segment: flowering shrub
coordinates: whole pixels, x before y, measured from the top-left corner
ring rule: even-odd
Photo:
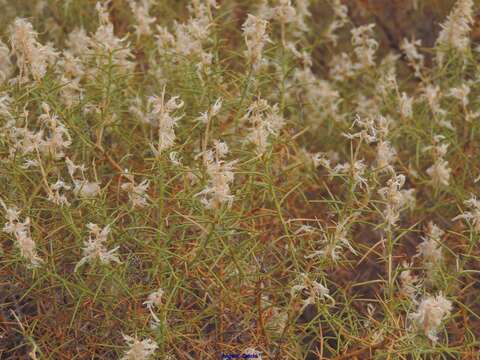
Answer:
[[[478,292],[480,211],[479,190],[480,48],[471,38],[477,6],[473,0],[456,0],[439,28],[437,40],[428,48],[420,38],[406,37],[390,48],[381,41],[381,26],[354,21],[355,1],[327,0],[215,1],[92,0],[49,1],[3,1],[0,55],[0,218],[3,223],[1,236],[0,301],[0,358],[5,359],[213,359],[225,354],[246,354],[265,359],[370,358],[474,358],[480,337]]]

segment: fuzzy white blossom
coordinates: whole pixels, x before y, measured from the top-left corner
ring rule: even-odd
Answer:
[[[96,197],[99,193],[101,189],[100,188],[100,184],[97,182],[93,182],[85,180],[74,180],[74,187],[73,191],[75,195],[81,198],[91,198]]]
[[[152,150],[157,157],[165,150],[173,146],[175,141],[175,128],[178,121],[184,116],[173,116],[172,113],[183,107],[184,102],[180,100],[178,96],[171,97],[167,102],[165,98],[165,89],[164,87],[161,97],[156,96],[152,96],[148,99],[149,105],[152,109],[151,110],[150,115],[154,122],[154,125],[158,127],[157,134],[158,132],[158,142],[157,146],[151,145]]]
[[[454,87],[450,89],[448,95],[451,97],[456,99],[460,101],[463,107],[466,108],[469,104],[469,95],[471,91],[471,87],[464,83],[458,87]]]
[[[406,38],[404,38],[400,46],[401,50],[405,53],[409,64],[415,71],[415,77],[421,78],[422,74],[421,73],[424,68],[424,63],[425,59],[424,55],[418,52],[418,48],[422,46],[421,40],[417,40],[413,39],[411,41]]]
[[[99,18],[99,25],[90,42],[89,46],[97,55],[95,59],[99,67],[109,65],[110,62],[120,70],[126,73],[134,68],[135,64],[132,60],[133,56],[132,52],[125,38],[118,38],[114,33],[114,28],[112,23],[109,18],[108,5],[111,0],[109,0],[101,3],[98,1],[95,7]]]
[[[279,22],[283,24],[290,23],[294,21],[296,16],[296,11],[295,7],[292,6],[291,0],[278,0],[278,5],[273,8],[272,11],[272,18]]]
[[[426,296],[420,303],[416,312],[411,314],[410,316],[414,321],[418,328],[422,329],[429,339],[436,343],[437,339],[437,333],[442,321],[448,317],[452,309],[452,305],[451,301],[445,298],[441,292],[437,296]]]
[[[207,111],[200,113],[200,115],[197,119],[201,122],[205,124],[207,124],[211,118],[212,118],[217,115],[220,111],[222,106],[222,99],[218,98],[212,106]]]
[[[293,36],[301,37],[304,33],[308,32],[309,28],[307,24],[307,19],[311,17],[311,13],[309,9],[310,4],[311,0],[294,0],[295,10],[295,15],[293,21],[293,23],[297,30],[292,32]]]
[[[40,142],[39,147],[40,152],[51,155],[56,159],[64,158],[66,149],[70,147],[72,140],[68,130],[58,117],[58,116],[52,113],[49,105],[45,103],[42,103],[43,114],[38,117],[39,122],[43,125],[44,129],[45,138]]]
[[[20,211],[14,208],[8,208],[0,199],[0,204],[5,210],[5,217],[7,221],[4,225],[3,230],[5,233],[13,235],[15,238],[17,247],[18,247],[22,256],[29,261],[31,267],[38,267],[44,262],[39,256],[36,250],[36,245],[31,236],[30,227],[30,218],[28,217],[22,222],[19,217]]]
[[[378,192],[379,194],[385,202],[385,207],[383,214],[385,220],[389,226],[394,226],[399,219],[401,211],[407,207],[413,208],[415,204],[414,189],[406,190],[401,188],[405,185],[405,176],[400,174],[401,175],[393,175],[391,179],[388,179],[387,186],[379,189]]]
[[[335,45],[337,44],[338,38],[336,31],[340,29],[345,26],[348,21],[348,9],[347,5],[342,4],[341,0],[333,0],[329,3],[331,3],[332,9],[334,13],[334,19],[329,25],[325,33],[325,37]]]
[[[413,115],[413,98],[408,96],[405,92],[402,92],[402,93],[399,98],[399,110],[402,117],[403,118],[411,118]]]
[[[439,63],[442,64],[444,59],[445,52],[451,49],[463,54],[470,48],[470,39],[469,34],[474,21],[473,15],[474,5],[474,0],[457,0],[452,11],[450,13],[444,23],[441,24],[441,30],[436,41],[437,53],[437,58]]]
[[[447,152],[448,146],[449,148],[449,143],[443,142],[446,138],[442,135],[435,135],[433,139],[434,145],[425,147],[423,151],[431,151],[433,155],[434,160],[434,164],[427,169],[426,172],[430,177],[433,185],[436,186],[448,186],[450,182],[451,169],[447,160],[444,158]]]
[[[229,151],[226,143],[219,141],[215,141],[214,149],[207,151],[204,158],[205,162],[206,172],[209,178],[208,184],[206,188],[196,195],[198,196],[202,196],[202,202],[208,209],[216,209],[225,203],[229,206],[232,204],[234,197],[231,193],[230,186],[234,179],[233,167],[236,161],[226,162],[223,158],[227,155]]]
[[[73,192],[75,196],[82,198],[90,198],[94,197],[98,195],[100,191],[100,183],[96,182],[88,181],[85,177],[85,173],[86,169],[84,165],[75,165],[72,160],[66,157],[65,162],[70,176],[74,185]],[[76,177],[77,170],[80,171],[81,178]]]
[[[65,194],[65,191],[71,190],[71,186],[65,183],[63,180],[59,179],[57,182],[52,185],[49,186],[48,196],[48,200],[57,205],[61,206],[65,205],[66,206],[70,206],[70,204]]]
[[[127,192],[129,199],[132,204],[133,208],[141,208],[145,207],[148,203],[149,196],[146,193],[149,187],[149,181],[145,180],[138,184],[136,184],[132,176],[128,176],[129,182],[125,183],[121,185],[121,189],[126,192]]]
[[[350,225],[352,221],[357,215],[355,212],[354,214],[336,223],[334,229],[333,233],[328,231],[327,229],[323,229],[323,236],[321,241],[324,245],[321,250],[317,250],[304,257],[307,259],[315,258],[317,257],[329,259],[335,262],[340,259],[340,252],[346,249],[350,250],[353,254],[357,254],[357,253],[350,243],[349,238],[348,230]]]
[[[35,81],[40,81],[46,74],[48,66],[54,63],[58,55],[50,45],[42,45],[37,40],[38,34],[33,28],[32,24],[25,19],[20,18],[16,18],[10,29],[10,42],[12,50],[12,55],[16,56],[17,65],[20,70],[18,79],[21,84],[31,79]]]
[[[247,18],[242,27],[243,34],[244,36],[247,49],[245,53],[247,58],[253,69],[253,70],[257,70],[261,64],[262,60],[262,55],[263,49],[265,45],[269,40],[267,32],[267,28],[268,22],[251,14],[248,14]]]
[[[13,66],[10,57],[10,51],[8,47],[0,40],[0,85],[7,81],[13,73]]]
[[[376,149],[376,165],[381,171],[385,171],[394,172],[394,168],[393,168],[392,164],[397,157],[397,152],[390,142],[386,140],[382,140],[378,142]]]
[[[354,47],[354,52],[357,58],[358,62],[353,66],[357,69],[360,70],[369,68],[375,65],[375,54],[377,49],[379,45],[377,41],[373,38],[374,32],[374,28],[375,24],[368,24],[355,28],[351,30],[352,38],[352,43]]]
[[[64,105],[68,108],[78,105],[83,98],[84,90],[81,83],[87,72],[81,59],[75,56],[72,52],[65,50],[57,63],[55,71],[59,77],[62,84],[60,91],[61,98]]]
[[[330,62],[330,69],[329,73],[331,78],[337,81],[341,82],[353,77],[355,75],[356,69],[355,65],[351,57],[347,53],[343,52],[342,53],[333,55],[332,59]]]
[[[68,48],[72,55],[82,58],[86,56],[91,53],[92,49],[92,44],[93,40],[89,37],[84,28],[76,28],[68,34],[66,42]]]
[[[342,99],[339,92],[331,82],[327,80],[318,78],[312,71],[310,66],[306,66],[305,63],[303,68],[297,68],[293,71],[292,80],[294,84],[291,88],[290,92],[293,92],[296,97],[304,99],[312,113],[316,114],[319,113],[323,116],[331,116],[337,121],[339,117],[339,106],[342,101]]]
[[[128,0],[128,3],[133,13],[137,25],[135,25],[135,30],[137,37],[141,37],[143,35],[147,36],[152,34],[152,30],[150,26],[156,21],[156,18],[149,15],[150,8],[152,4],[152,0]]]
[[[433,165],[426,170],[426,173],[432,178],[432,182],[435,186],[439,185],[448,186],[450,182],[451,169],[447,160],[442,159],[438,159]]]
[[[113,262],[120,263],[120,259],[118,257],[115,253],[119,247],[117,247],[111,250],[107,250],[105,246],[110,229],[110,225],[105,226],[102,230],[98,225],[92,223],[88,223],[87,226],[90,232],[87,240],[84,241],[83,256],[81,260],[77,263],[75,267],[75,271],[85,263],[95,261],[93,260],[98,260],[102,263],[106,264]]]
[[[204,2],[194,1],[188,8],[191,16],[187,22],[183,23],[175,22],[173,34],[166,28],[161,26],[157,26],[157,47],[161,55],[166,53],[170,54],[174,54],[178,56],[178,61],[182,61],[186,59],[196,62],[197,74],[202,82],[202,72],[209,73],[213,59],[213,54],[205,50],[205,45],[211,38],[211,30],[214,25],[211,20],[211,15],[214,8],[218,7],[215,1],[208,1]]]
[[[423,242],[419,244],[417,248],[417,254],[422,257],[424,263],[427,269],[432,269],[435,265],[441,262],[443,258],[441,244],[441,239],[445,232],[436,225],[434,223],[430,222],[427,227],[427,236],[422,237]]]
[[[404,269],[401,272],[399,276],[401,288],[400,289],[401,293],[409,297],[412,301],[416,301],[416,294],[418,290],[420,284],[419,279],[416,275],[412,274],[411,265],[405,261],[402,265]]]
[[[304,294],[308,297],[302,300],[303,305],[302,308],[306,307],[308,305],[315,304],[319,300],[323,300],[327,299],[331,302],[332,306],[336,301],[330,296],[330,292],[328,288],[319,282],[314,280],[310,279],[306,273],[302,273],[297,280],[297,285],[291,286],[290,295],[295,298],[299,294]]]
[[[471,209],[470,211],[466,211],[452,219],[454,221],[461,219],[465,220],[470,221],[476,232],[480,232],[480,202],[475,195],[472,195],[471,198],[465,201],[465,205]]]
[[[270,137],[278,136],[279,132],[284,124],[284,119],[280,114],[277,105],[270,106],[266,100],[261,99],[252,103],[249,107],[246,114],[242,119],[251,125],[247,140],[255,145],[257,154],[263,154],[267,149]]]
[[[445,110],[441,108],[442,93],[440,87],[437,85],[429,84],[424,87],[423,92],[423,96],[426,100],[430,108],[430,110],[440,125],[452,130],[454,129],[453,125],[449,121],[445,120],[446,112]]]
[[[365,189],[368,189],[368,182],[365,176],[367,166],[362,158],[361,160],[357,160],[352,163],[350,162],[346,162],[342,164],[337,164],[332,170],[332,175],[345,175],[349,176],[353,183],[354,188],[359,185]]]
[[[150,358],[154,354],[158,347],[158,344],[151,339],[145,339],[141,341],[136,338],[127,335],[123,335],[123,336],[129,347],[129,350],[124,354],[120,360],[146,360]]]
[[[373,116],[366,116],[362,117],[357,114],[354,119],[351,128],[358,127],[361,131],[355,132],[344,133],[343,135],[349,139],[359,138],[367,143],[374,143],[378,141],[384,140],[389,133],[389,128],[391,124],[391,120],[381,115]]]
[[[155,291],[149,294],[146,301],[143,302],[143,303],[151,313],[153,320],[153,324],[154,326],[160,323],[160,321],[156,314],[155,315],[154,309],[155,307],[159,307],[162,305],[162,301],[164,293],[163,289],[160,288]]]

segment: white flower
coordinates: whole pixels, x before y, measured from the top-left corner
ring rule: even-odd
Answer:
[[[265,45],[269,40],[268,36],[266,31],[268,22],[255,16],[251,14],[248,14],[247,18],[242,27],[243,33],[247,47],[247,49],[245,53],[253,69],[253,70],[257,70],[261,64],[262,58],[262,52]]]
[[[2,230],[8,234],[13,234],[16,240],[16,244],[19,249],[22,256],[30,262],[31,267],[37,267],[43,263],[43,260],[38,256],[35,243],[31,237],[30,228],[30,219],[28,216],[22,223],[19,218],[19,211],[14,208],[7,208],[5,204],[0,199],[0,204],[5,210],[5,217],[7,220]]]
[[[338,36],[335,32],[341,28],[347,23],[348,19],[348,8],[346,5],[342,4],[341,0],[332,0],[330,3],[334,12],[334,18],[325,31],[325,36],[328,40],[332,41],[335,46],[337,44]]]
[[[129,0],[128,3],[134,15],[137,25],[135,25],[135,30],[138,37],[145,35],[151,35],[152,31],[150,25],[156,21],[156,18],[149,15],[150,8],[151,4],[151,0],[141,0],[138,4],[137,0]]]
[[[401,96],[399,98],[399,103],[400,113],[403,118],[411,118],[413,115],[413,98],[409,97],[405,92],[402,92]]]
[[[199,195],[203,196],[202,202],[208,209],[216,209],[225,203],[229,206],[232,204],[234,197],[231,193],[230,186],[234,179],[233,167],[236,161],[226,162],[222,160],[228,153],[228,148],[225,142],[215,141],[215,149],[207,151],[205,158],[206,171],[209,177],[209,181],[207,187],[202,191],[195,195],[199,196]]]
[[[156,315],[154,311],[154,307],[159,307],[162,305],[162,301],[164,293],[163,289],[159,288],[159,289],[149,294],[146,301],[142,302],[147,308],[150,312],[154,320],[155,325],[160,323],[160,321]]]
[[[146,193],[149,187],[149,181],[145,180],[140,183],[136,185],[134,181],[133,182],[133,177],[130,177],[130,182],[122,184],[121,187],[122,190],[128,193],[129,199],[134,207],[140,208],[145,207],[148,203],[149,196]]]
[[[68,50],[64,50],[61,57],[57,63],[55,70],[56,73],[59,77],[62,84],[60,91],[62,102],[69,108],[75,105],[78,105],[83,98],[84,90],[81,85],[82,78],[87,74],[81,59]]]
[[[331,165],[332,159],[328,158],[328,154],[320,152],[314,153],[310,153],[306,151],[305,150],[305,154],[312,163],[315,168],[319,167],[320,165],[328,169],[331,169]]]
[[[427,236],[422,238],[423,242],[419,244],[417,248],[417,252],[418,256],[422,256],[424,262],[429,269],[436,264],[441,262],[443,257],[442,254],[441,242],[441,238],[445,232],[432,222],[429,222],[427,229]]]
[[[428,296],[422,300],[416,312],[409,316],[414,320],[418,327],[422,329],[429,339],[436,343],[437,339],[437,332],[443,320],[450,315],[452,308],[452,303],[444,297],[442,293],[440,293],[436,296]]]
[[[394,170],[392,165],[391,165],[397,156],[397,152],[392,146],[389,141],[385,141],[381,140],[377,145],[376,152],[376,164],[378,168],[382,171],[388,171],[393,172]]]
[[[70,158],[66,157],[65,160],[68,172],[73,182],[74,186],[73,192],[75,196],[83,198],[89,198],[97,196],[100,191],[100,182],[92,182],[85,179],[85,174],[86,169],[83,164],[79,165],[75,165]],[[75,174],[76,174],[78,169],[80,171],[81,179],[76,178]]]
[[[246,114],[242,119],[250,124],[251,124],[250,132],[247,137],[247,141],[255,144],[257,153],[262,154],[266,151],[269,141],[268,142],[270,136],[277,136],[284,125],[284,118],[279,114],[278,105],[270,106],[266,100],[261,99],[252,103],[249,107]]]
[[[150,308],[154,306],[160,306],[162,303],[162,299],[164,294],[164,290],[160,288],[159,289],[149,294],[147,299],[143,304]]]
[[[71,53],[76,56],[80,57],[84,57],[90,53],[91,49],[91,44],[92,40],[87,34],[84,28],[76,28],[69,33],[66,42],[68,48]]]
[[[440,135],[435,135],[433,139],[434,145],[425,147],[423,151],[432,151],[434,159],[434,164],[427,169],[426,172],[431,178],[433,186],[448,186],[449,184],[451,169],[448,162],[444,158],[447,152],[450,143],[440,143],[444,140],[444,136]]]
[[[375,53],[377,49],[379,44],[373,37],[374,33],[373,29],[376,24],[368,24],[355,28],[351,30],[352,38],[352,44],[355,46],[354,51],[358,60],[358,63],[354,65],[356,69],[363,69],[368,68],[375,65]]]
[[[463,107],[466,108],[469,104],[469,98],[468,98],[471,91],[471,88],[465,83],[458,87],[451,88],[448,95],[452,97],[461,101]]]
[[[352,164],[353,163],[345,163],[336,165],[332,170],[333,174],[346,174],[350,175],[355,187],[359,184],[365,188],[368,188],[368,184],[367,179],[363,176],[366,170],[366,166],[365,161],[362,159],[356,161]]]
[[[310,234],[315,233],[317,229],[315,227],[308,225],[302,224],[294,233],[295,235],[306,234]]]
[[[21,167],[24,169],[28,169],[32,167],[39,167],[39,163],[38,160],[35,160],[27,159]]]
[[[339,91],[337,91],[332,83],[324,79],[318,78],[312,71],[310,67],[304,66],[305,67],[295,69],[293,73],[292,80],[295,84],[290,91],[295,91],[297,95],[295,95],[304,98],[312,111],[331,116],[336,119],[338,119],[338,108],[342,100]]]
[[[135,338],[125,335],[123,336],[129,347],[129,349],[120,360],[146,360],[150,358],[154,354],[158,347],[157,343],[150,339],[145,339],[141,341]]]
[[[44,127],[44,131],[48,136],[42,140],[39,145],[39,149],[42,153],[51,155],[56,159],[62,159],[65,155],[65,151],[72,143],[72,139],[67,129],[57,116],[50,111],[50,106],[46,103],[42,103],[42,108],[44,113],[39,116],[38,120]]]
[[[218,98],[215,102],[210,108],[209,110],[199,114],[201,115],[196,119],[203,123],[206,124],[208,123],[210,119],[217,115],[221,109],[222,105],[222,99]]]
[[[182,165],[181,161],[181,157],[180,159],[178,153],[179,152],[173,151],[169,153],[169,158],[173,165],[181,166]]]
[[[212,116],[216,116],[219,112],[222,106],[222,98],[218,98],[212,106],[210,111],[211,115]]]
[[[10,58],[10,51],[6,45],[0,40],[0,84],[2,84],[8,79],[9,79],[12,74],[14,69],[13,68]]]
[[[161,55],[168,52],[178,55],[178,60],[183,61],[186,59],[196,62],[195,66],[197,70],[197,75],[203,83],[202,74],[210,72],[213,58],[213,54],[204,50],[204,43],[211,39],[211,30],[212,26],[211,17],[212,12],[216,5],[215,1],[210,0],[206,2],[194,1],[188,8],[191,15],[190,19],[185,23],[174,22],[174,34],[170,33],[166,28],[157,25],[157,47]]]
[[[60,179],[55,183],[56,184],[50,185],[48,193],[48,200],[54,203],[55,204],[62,206],[63,205],[69,206],[70,204],[67,198],[63,192],[62,194],[62,190],[66,190],[67,191],[71,189],[71,186],[66,184],[65,182]]]
[[[311,304],[315,304],[317,300],[323,300],[327,299],[331,302],[332,306],[336,301],[329,295],[329,289],[325,286],[318,282],[314,280],[313,281],[303,272],[297,280],[298,284],[293,286],[292,287],[290,293],[293,298],[299,294],[305,293],[308,297],[302,301],[303,303],[302,309],[306,306]]]
[[[419,53],[417,48],[421,46],[421,40],[417,40],[413,39],[410,41],[406,38],[404,38],[400,46],[401,49],[405,54],[408,60],[409,64],[415,71],[415,76],[421,78],[421,71],[424,67],[424,55]]]
[[[424,88],[423,95],[427,101],[431,111],[435,117],[439,119],[439,124],[448,128],[453,129],[453,126],[448,121],[444,120],[446,114],[445,110],[441,108],[440,102],[442,97],[441,91],[438,85],[427,84]]]
[[[178,96],[172,97],[167,101],[165,101],[165,88],[164,86],[161,97],[151,96],[148,100],[148,104],[152,109],[150,113],[151,118],[153,119],[154,125],[158,127],[158,142],[157,146],[151,145],[152,149],[156,156],[160,156],[163,151],[173,146],[175,141],[175,133],[174,129],[178,122],[183,116],[174,117],[171,113],[183,107],[184,103],[180,100]]]
[[[121,39],[115,36],[113,24],[110,22],[108,8],[110,0],[101,3],[97,1],[95,8],[98,14],[100,24],[91,40],[89,46],[98,54],[95,57],[98,67],[107,66],[110,62],[123,72],[128,72],[134,68],[135,64],[132,60],[133,59],[133,55],[128,43],[125,42],[125,38]]]
[[[473,16],[474,0],[458,0],[455,4],[454,8],[448,16],[445,22],[441,26],[441,30],[436,42],[437,52],[437,59],[441,65],[443,62],[444,54],[447,50],[452,49],[462,53],[466,52],[470,45],[470,39],[469,34],[474,21]]]
[[[452,219],[452,221],[455,221],[459,219],[471,220],[473,227],[476,232],[480,232],[480,202],[475,195],[472,195],[470,199],[465,201],[464,203],[472,210],[470,211],[464,212],[461,214]]]
[[[338,255],[339,251],[344,250],[344,248],[348,248],[353,254],[357,253],[350,243],[348,237],[348,233],[349,225],[352,221],[357,215],[356,212],[350,216],[335,224],[333,235],[328,233],[327,229],[323,229],[323,235],[322,242],[326,245],[320,250],[314,251],[313,253],[304,257],[307,259],[318,257],[328,258],[335,262],[341,257]]]
[[[272,9],[273,11],[272,17],[279,22],[284,24],[292,22],[295,20],[296,12],[295,8],[291,5],[291,0],[279,0],[279,5],[278,5]]]
[[[36,81],[40,81],[46,74],[48,65],[53,64],[58,55],[50,45],[42,45],[37,41],[38,33],[34,31],[31,23],[24,19],[16,18],[10,29],[10,41],[12,49],[12,55],[15,55],[17,59],[17,65],[20,70],[18,80],[22,83],[27,81],[31,78]]]
[[[111,250],[107,250],[104,244],[105,243],[110,232],[110,225],[105,226],[102,230],[98,225],[92,223],[88,223],[87,227],[90,231],[89,237],[84,243],[85,245],[83,249],[83,258],[79,261],[75,267],[75,271],[85,263],[93,261],[97,259],[102,263],[109,264],[107,263],[113,262],[120,263],[120,259],[118,257],[115,253],[119,247],[117,247]]]
[[[400,211],[407,207],[413,208],[415,203],[415,199],[413,194],[414,190],[412,189],[406,190],[402,188],[406,180],[404,175],[394,175],[389,179],[386,186],[378,190],[379,194],[386,203],[386,206],[383,212],[384,218],[389,226],[394,226],[398,220],[400,215]]]
[[[438,159],[435,163],[426,170],[426,173],[431,177],[433,185],[436,186],[440,185],[447,186],[449,185],[450,176],[451,172],[448,161],[442,159]]]
[[[343,135],[349,139],[359,138],[368,143],[372,143],[383,140],[389,133],[389,129],[391,122],[388,118],[381,116],[383,115],[360,117],[358,114],[356,114],[351,127],[352,128],[356,126],[362,129],[358,132],[354,133],[344,133]]]
[[[84,198],[91,198],[97,196],[100,191],[100,183],[96,182],[92,182],[85,180],[73,180],[74,184],[74,188],[73,191],[75,195]]]
[[[413,275],[411,269],[411,264],[407,263],[408,262],[403,262],[402,266],[405,268],[402,270],[399,277],[401,286],[401,292],[407,296],[412,300],[415,301],[415,296],[418,289],[419,283],[418,285],[419,280],[417,276]]]
[[[354,76],[355,74],[355,66],[349,54],[343,52],[339,54],[333,55],[332,59],[330,63],[330,77],[336,81],[344,81]]]

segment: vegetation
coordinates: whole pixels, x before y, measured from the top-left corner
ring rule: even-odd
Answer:
[[[391,25],[354,21],[360,1],[323,0],[223,1],[84,0],[54,1],[2,1],[0,56],[0,276],[0,359],[218,359],[236,353],[264,359],[469,359],[478,357],[480,330],[479,264],[480,202],[478,195],[480,140],[480,49],[471,38],[477,6],[473,0],[458,0],[450,6],[432,45],[410,36],[389,47],[383,38]],[[425,6],[415,1],[406,3],[420,17]]]

